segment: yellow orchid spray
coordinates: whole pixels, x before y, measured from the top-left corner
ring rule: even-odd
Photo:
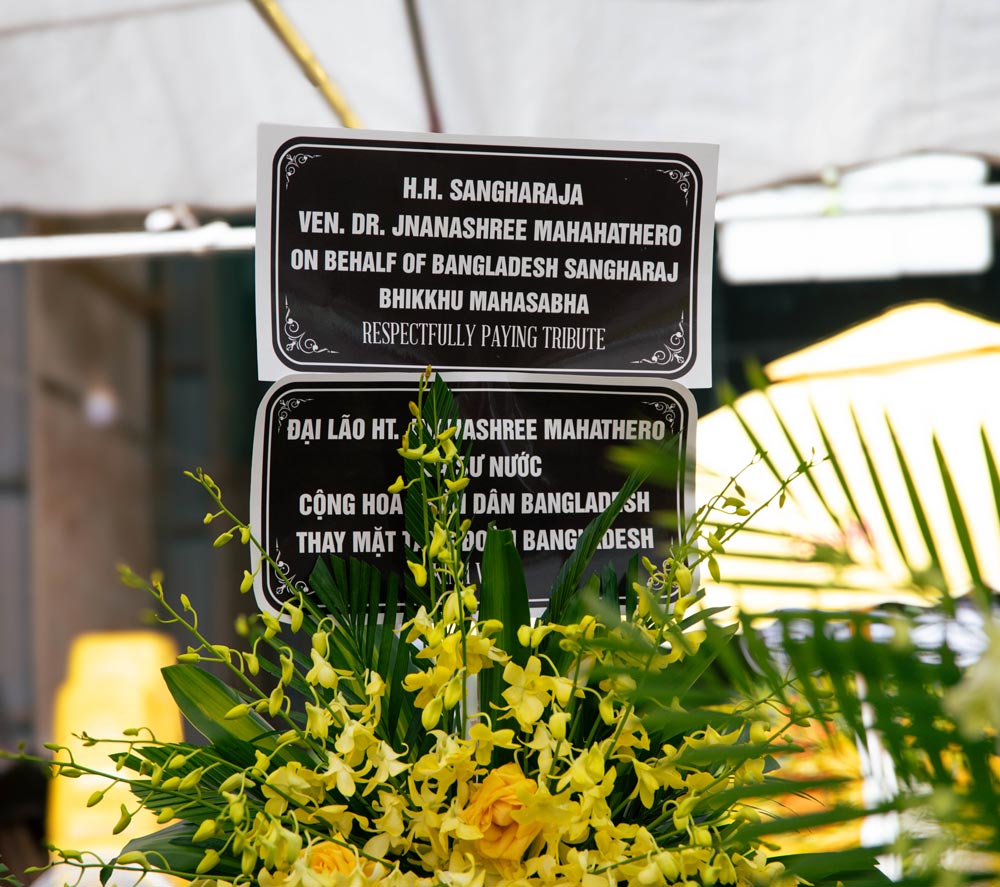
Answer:
[[[694,615],[699,598],[690,567],[701,548],[678,549],[660,563],[645,559],[646,579],[635,571],[612,582],[586,581],[583,571],[602,533],[585,534],[544,615],[529,612],[523,574],[508,532],[489,528],[481,589],[469,584],[462,542],[471,525],[461,509],[468,477],[466,456],[443,381],[423,373],[399,450],[404,470],[388,489],[407,495],[412,542],[402,585],[359,562],[320,560],[305,592],[290,583],[281,619],[265,613],[243,621],[246,650],[213,644],[201,635],[193,612],[170,604],[160,584],[123,570],[125,583],[146,589],[164,610],[164,620],[188,629],[193,643],[164,677],[180,707],[208,742],[203,746],[163,743],[143,732],[110,742],[116,768],[108,778],[129,784],[138,804],[156,813],[168,828],[130,843],[115,861],[60,857],[85,869],[129,865],[182,877],[197,887],[573,887],[683,885],[750,887],[795,880],[755,832],[754,793],[767,794],[766,761],[788,745],[781,736],[793,718],[774,703],[703,679],[732,635]],[[230,513],[211,477],[196,471],[192,476],[216,503],[210,518],[233,523],[223,534],[249,544],[281,575],[247,526]],[[640,482],[630,478],[612,508],[620,508]],[[381,618],[367,607],[374,588],[385,607]],[[228,670],[232,687],[200,666]]]

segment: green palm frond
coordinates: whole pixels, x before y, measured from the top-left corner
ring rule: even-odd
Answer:
[[[401,689],[403,677],[418,667],[412,657],[412,647],[401,639],[396,630],[396,620],[400,605],[400,582],[398,576],[391,573],[384,579],[379,570],[355,558],[346,560],[332,555],[327,564],[320,558],[309,578],[310,590],[332,621],[324,624],[329,629],[330,659],[339,668],[349,669],[360,675],[370,672],[379,674],[385,683],[386,693],[384,700],[386,715],[380,726],[394,733],[381,738],[401,740],[411,735],[420,719],[415,717],[412,696]],[[349,684],[343,691],[351,696]]]

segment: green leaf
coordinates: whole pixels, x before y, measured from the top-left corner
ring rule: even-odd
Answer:
[[[969,571],[973,588],[980,590],[986,589],[986,585],[979,566],[968,522],[965,516],[952,475],[936,435],[932,435],[932,441],[935,457],[947,498],[950,513],[958,541],[965,559],[966,566]]]
[[[327,658],[334,667],[351,671],[361,679],[367,670],[379,673],[386,685],[383,700],[385,715],[380,721],[378,730],[380,737],[393,742],[405,742],[414,719],[419,722],[412,696],[401,687],[404,676],[417,667],[412,658],[412,647],[401,640],[394,629],[400,594],[400,578],[392,573],[385,582],[378,569],[355,558],[347,560],[331,555],[329,563],[319,560],[309,578],[309,585],[318,601],[336,621],[329,634],[330,649]],[[342,682],[338,690],[351,698],[350,682]],[[349,701],[362,701],[358,691]]]
[[[499,620],[504,626],[495,639],[498,646],[512,656],[512,661],[523,667],[529,659],[529,650],[520,644],[517,634],[520,626],[530,624],[530,610],[527,586],[520,556],[515,545],[513,532],[509,529],[499,530],[491,523],[488,529],[483,553],[479,616],[481,620]],[[492,714],[493,706],[502,704],[502,669],[495,667],[481,672],[479,682],[481,711]]]
[[[562,622],[568,603],[579,593],[579,585],[603,537],[620,513],[626,502],[640,488],[649,472],[644,468],[637,468],[626,480],[620,490],[606,510],[591,521],[580,535],[575,549],[560,570],[553,584],[548,607],[542,617],[542,622]]]
[[[856,847],[840,850],[826,850],[818,852],[774,857],[785,865],[788,873],[796,876],[813,885],[834,884],[845,881],[855,887],[861,883],[882,884],[890,884],[891,880],[877,868],[879,854],[882,848]]]
[[[761,372],[762,383],[760,389],[785,440],[798,464],[807,464],[808,460],[781,414],[780,410],[770,396]],[[805,482],[809,484],[821,505],[833,523],[839,530],[843,531],[843,523],[824,494],[812,472],[807,471],[803,474]],[[794,500],[794,491],[788,490],[788,495]],[[814,415],[819,425],[818,417],[813,410]],[[779,484],[783,479],[779,476],[778,480]]]
[[[160,671],[170,692],[181,711],[194,728],[214,745],[222,756],[241,767],[254,764],[256,747],[271,752],[276,748],[273,728],[254,711],[229,720],[224,716],[236,705],[246,701],[233,690],[208,672],[194,665],[177,664],[165,667]]]
[[[871,454],[873,450],[869,445],[862,430],[861,425],[856,412],[852,406],[850,411],[854,431],[861,449],[873,489],[877,497],[883,517],[897,551],[904,562],[909,563],[906,550],[886,492]]]
[[[897,435],[886,412],[885,420],[896,457],[906,488],[912,511],[925,546],[929,554],[931,570],[937,575],[944,576],[939,555],[930,527],[926,511],[921,502],[916,480],[907,462]],[[908,568],[913,575],[914,571],[912,566]]]
[[[192,839],[200,823],[181,821],[154,832],[129,841],[123,849],[122,853],[137,851],[145,852],[152,868],[159,868],[192,880],[198,865],[204,856],[206,848],[222,849],[223,842],[220,838],[210,839],[193,847]],[[233,877],[241,873],[238,858],[223,854],[218,866],[213,869],[213,877]],[[102,869],[102,883],[107,883]]]

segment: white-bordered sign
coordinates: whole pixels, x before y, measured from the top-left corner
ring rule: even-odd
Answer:
[[[267,125],[260,127],[257,233],[257,307],[259,376],[272,380],[293,372],[420,368],[428,364],[444,370],[556,371],[659,376],[699,388],[711,385],[711,276],[718,147],[710,145],[518,140],[334,130],[307,130]]]
[[[475,582],[488,521],[514,530],[533,602],[543,604],[552,582],[585,526],[608,505],[625,477],[605,459],[609,446],[650,441],[660,444],[677,471],[674,488],[650,485],[636,493],[603,541],[593,566],[613,562],[620,570],[631,555],[652,555],[668,542],[693,498],[693,474],[683,467],[693,463],[696,408],[688,390],[667,380],[558,374],[510,374],[488,377],[443,373],[454,394],[464,438],[472,445],[465,513],[475,521],[467,539],[470,574]],[[402,497],[386,490],[403,467],[396,449],[410,417],[407,404],[416,395],[417,377],[411,373],[346,373],[290,376],[272,386],[259,407],[255,429],[251,497],[251,529],[294,584],[302,589],[319,557],[356,557],[400,574],[405,572],[404,550],[407,543]],[[256,579],[256,598],[262,610],[276,612],[288,593],[271,569],[263,569]],[[676,520],[659,520],[665,512]]]

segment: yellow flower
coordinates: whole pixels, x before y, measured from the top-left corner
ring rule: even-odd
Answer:
[[[305,702],[305,707],[307,715],[307,721],[305,729],[305,733],[324,741],[327,737],[329,728],[333,721],[332,713],[324,706],[318,706],[309,702]]]
[[[314,772],[304,767],[301,763],[293,761],[272,771],[267,777],[265,784],[261,786],[262,791],[268,799],[267,808],[273,815],[282,815],[290,803],[298,807],[307,807],[317,805],[322,802],[324,795],[323,780]]]
[[[312,871],[323,874],[351,874],[358,866],[358,857],[348,848],[332,841],[324,841],[314,845],[307,850],[309,867]]]
[[[342,758],[332,752],[327,752],[328,766],[324,774],[326,788],[331,789],[335,786],[341,795],[346,798],[352,797],[356,791],[356,773]]]
[[[328,689],[336,689],[341,675],[314,646],[310,651],[313,666],[305,676],[306,681],[313,685],[318,684]]]
[[[450,462],[458,455],[458,451],[453,441],[449,438],[444,438],[441,442],[441,448],[443,451],[443,461]]]
[[[368,748],[367,755],[369,765],[376,771],[368,777],[368,784],[362,795],[367,795],[376,788],[386,783],[388,779],[406,771],[409,765],[400,760],[402,753],[397,752],[387,743],[382,740]]]
[[[279,820],[273,819],[265,819],[261,814],[257,814],[259,822],[267,825],[258,833],[256,842],[258,853],[266,868],[276,868],[283,869],[295,862],[302,849],[302,840],[300,835],[282,826]],[[264,881],[262,876],[261,880],[262,886]]]
[[[550,699],[551,678],[541,675],[541,660],[535,656],[531,656],[523,669],[514,662],[508,662],[503,675],[504,681],[510,686],[501,694],[508,703],[511,711],[523,729],[529,729],[542,715]]]
[[[515,748],[513,729],[502,729],[494,732],[486,722],[476,722],[469,731],[469,738],[477,744],[475,754],[477,763],[484,766],[490,763],[493,748],[498,746],[504,748]]]
[[[519,861],[542,827],[540,822],[519,822],[517,816],[525,807],[525,799],[537,791],[536,781],[525,777],[517,763],[508,763],[490,773],[474,791],[470,803],[460,814],[462,820],[478,829],[483,836],[475,842],[476,849],[482,856],[495,860]]]
[[[406,807],[403,798],[393,791],[379,790],[379,801],[373,806],[383,814],[374,820],[374,826],[382,833],[396,839],[403,835],[406,823]]]
[[[442,691],[454,675],[454,670],[445,665],[436,665],[425,671],[412,672],[404,677],[402,684],[404,689],[411,692],[420,690],[414,702],[418,708],[425,709]]]
[[[421,444],[417,447],[410,447],[409,430],[404,435],[402,441],[402,446],[396,450],[404,459],[416,460],[421,458],[424,454],[426,450],[426,444]]]
[[[444,527],[439,523],[435,523],[433,531],[433,536],[428,551],[428,556],[432,558],[436,557],[448,540],[448,534]]]

